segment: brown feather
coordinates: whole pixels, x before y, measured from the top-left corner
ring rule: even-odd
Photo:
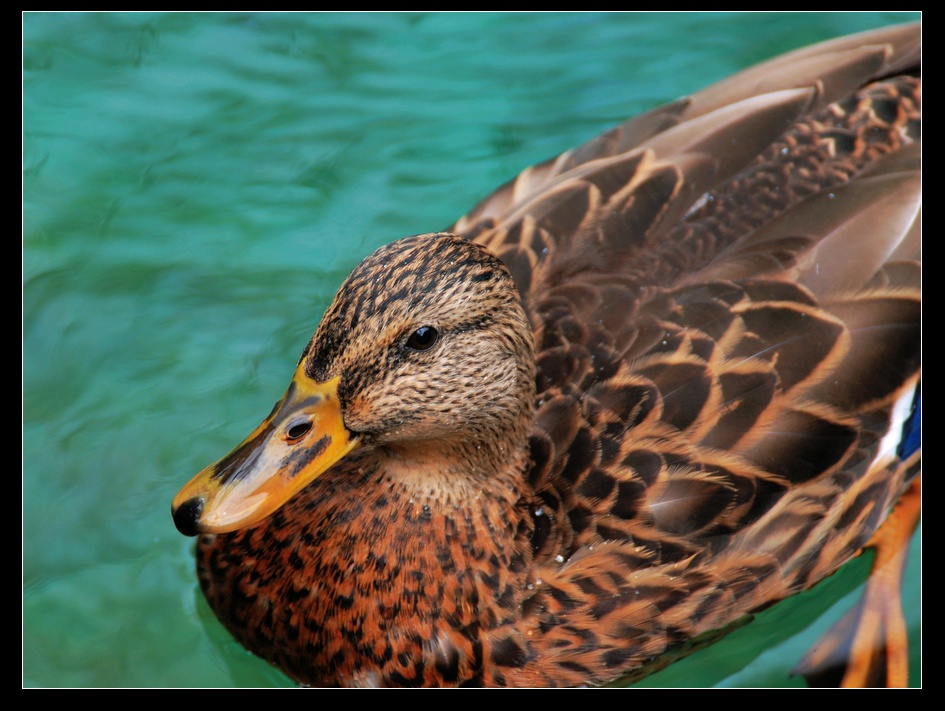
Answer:
[[[863,548],[918,470],[918,453],[901,460],[897,429],[918,385],[920,365],[920,29],[906,26],[836,40],[772,60],[688,98],[650,112],[517,177],[481,202],[448,233],[409,238],[375,251],[345,281],[302,357],[301,372],[318,383],[336,378],[345,427],[362,443],[267,520],[237,532],[202,536],[198,548],[199,579],[212,608],[239,641],[305,685],[578,685],[637,678],[740,624],[748,615],[823,579]],[[439,338],[427,350],[406,348],[411,332],[432,327]]]

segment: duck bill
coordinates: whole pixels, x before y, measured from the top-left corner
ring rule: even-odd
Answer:
[[[229,532],[255,524],[269,516],[330,467],[358,446],[360,439],[345,428],[337,393],[338,377],[323,383],[317,383],[305,374],[301,363],[286,393],[267,418],[238,446],[224,458],[200,472],[177,494],[171,507],[176,527],[186,535]]]

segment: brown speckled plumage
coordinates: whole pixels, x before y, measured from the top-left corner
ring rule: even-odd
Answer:
[[[304,685],[597,685],[643,674],[693,644],[826,577],[863,548],[919,470],[919,454],[896,446],[918,382],[920,365],[919,28],[901,27],[837,41],[791,54],[636,119],[522,175],[487,198],[448,232],[407,238],[375,251],[346,279],[303,355],[298,375],[320,383],[337,378],[337,403],[356,448],[263,521],[237,531],[200,536],[198,551],[199,582],[217,616],[241,643]],[[186,532],[199,532],[204,500],[180,504]]]

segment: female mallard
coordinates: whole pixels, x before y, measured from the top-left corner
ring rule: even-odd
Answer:
[[[215,613],[241,643],[306,685],[435,684],[536,685],[598,684],[641,675],[755,612],[828,576],[867,544],[905,491],[917,492],[919,450],[904,443],[915,424],[920,362],[919,27],[905,26],[837,40],[784,56],[624,124],[583,146],[525,172],[482,202],[449,232],[411,237],[381,248],[360,264],[343,284],[306,349],[288,391],[261,425],[227,457],[203,471],[178,494],[172,509],[179,530],[199,537],[199,581]],[[874,681],[869,662],[853,666],[847,684]]]

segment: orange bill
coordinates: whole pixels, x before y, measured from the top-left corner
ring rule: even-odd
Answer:
[[[269,516],[330,467],[359,445],[360,438],[345,428],[337,395],[338,377],[323,383],[317,383],[305,374],[300,364],[286,393],[267,418],[238,446],[224,458],[200,472],[178,493],[171,505],[176,527],[186,535],[234,531],[254,524]]]

